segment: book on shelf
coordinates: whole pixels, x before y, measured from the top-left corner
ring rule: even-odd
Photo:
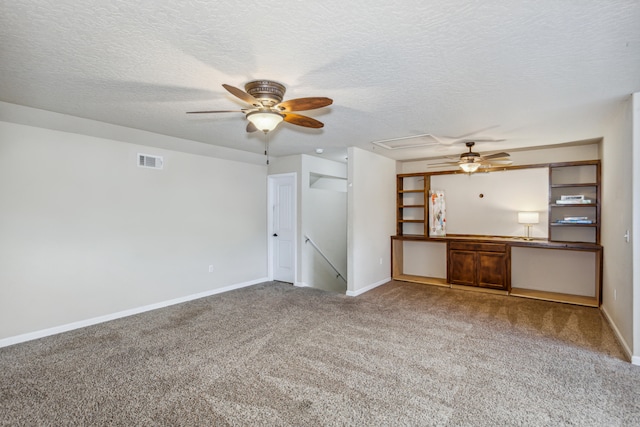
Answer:
[[[590,199],[586,199],[572,200],[574,199],[568,200],[558,199],[557,201],[556,199],[556,204],[568,204],[566,205],[573,204],[591,204],[594,202]]]
[[[580,200],[578,201],[584,200],[584,195],[561,195],[560,198],[562,200]]]
[[[558,224],[592,224],[595,222],[592,220],[587,219],[577,220],[568,220],[564,219],[566,220],[556,220],[555,223]]]
[[[572,221],[583,220],[587,220],[590,219],[586,216],[565,216],[564,219],[566,221]]]

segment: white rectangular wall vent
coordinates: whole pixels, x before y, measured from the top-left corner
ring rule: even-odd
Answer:
[[[138,159],[137,163],[138,167],[157,169],[163,169],[163,156],[155,156],[146,154],[138,153]]]

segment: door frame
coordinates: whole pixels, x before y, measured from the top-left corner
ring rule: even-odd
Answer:
[[[268,278],[270,281],[274,280],[274,240],[272,236],[274,232],[273,221],[274,221],[273,208],[275,199],[274,194],[274,187],[275,179],[282,178],[290,178],[293,185],[293,209],[292,216],[294,225],[293,230],[293,255],[294,285],[298,285],[298,217],[297,213],[298,209],[297,198],[298,198],[297,189],[297,172],[284,173],[268,175],[267,209],[268,268]]]

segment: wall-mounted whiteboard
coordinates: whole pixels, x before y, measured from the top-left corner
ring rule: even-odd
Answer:
[[[517,216],[518,211],[533,211],[539,213],[539,223],[532,227],[532,237],[548,238],[549,169],[544,167],[537,168],[510,170],[486,173],[431,175],[431,190],[441,190],[445,191],[446,215],[446,234],[494,235],[499,236],[524,236],[524,225],[518,223]]]

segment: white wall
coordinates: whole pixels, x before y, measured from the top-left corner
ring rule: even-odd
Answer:
[[[261,154],[238,150],[226,147],[202,143],[194,141],[111,124],[24,106],[4,102],[0,102],[0,121],[39,127],[41,128],[84,135],[159,148],[217,158],[261,165],[265,165],[265,156]]]
[[[348,151],[348,287],[347,295],[356,296],[390,280],[391,273],[390,248],[390,236],[395,235],[395,214],[396,192],[395,182],[396,168],[395,161],[361,149],[350,147]]]
[[[532,226],[531,236],[538,238],[546,238],[548,234],[549,172],[549,168],[533,168],[502,171],[487,173],[431,175],[430,186],[431,190],[443,190],[445,194],[446,218],[446,234],[465,234],[507,236],[523,236],[525,232],[523,225],[518,223],[517,212],[523,211],[539,212],[539,223]]]
[[[407,241],[403,241],[402,256],[403,263],[402,268],[403,274],[443,279],[447,279],[447,244],[443,242]]]
[[[269,174],[297,173],[298,227],[296,286],[307,286],[339,292],[346,292],[346,284],[310,244],[305,242],[305,235],[311,238],[346,279],[347,263],[347,195],[346,190],[347,164],[307,155],[298,155],[272,159],[269,167]]]
[[[595,297],[596,281],[597,273],[594,268],[597,264],[595,252],[564,250],[559,250],[523,247],[511,247],[511,287],[550,292],[556,292],[591,297]]]
[[[623,239],[627,229],[631,231],[632,219],[632,203],[633,197],[631,178],[633,171],[631,155],[633,151],[632,138],[632,110],[631,97],[622,102],[611,119],[609,128],[605,134],[602,146],[602,215],[601,242],[604,248],[603,273],[603,299],[602,308],[622,341],[626,351],[630,356],[634,345],[633,334],[633,281],[632,246]]]
[[[336,291],[344,293],[347,288],[346,284],[347,274],[347,195],[346,190],[347,164],[328,160],[312,156],[302,155],[302,232],[301,236],[302,240],[301,254],[302,262],[302,283],[321,289]],[[345,280],[339,277],[323,257],[314,249],[310,243],[305,243],[304,235],[310,237],[341,274]],[[345,191],[338,191],[341,182],[345,183]],[[322,176],[338,178],[333,180],[326,178],[318,178],[318,175]]]
[[[266,167],[125,143],[112,140],[0,121],[0,292],[0,340],[138,308],[230,286],[257,282],[266,279]],[[138,152],[165,156],[164,170],[143,169],[135,166]],[[208,265],[214,265],[214,271],[209,274]]]

